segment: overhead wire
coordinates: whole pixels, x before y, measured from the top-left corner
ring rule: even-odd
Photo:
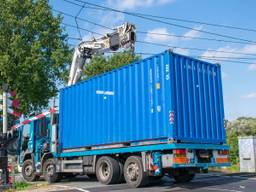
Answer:
[[[212,38],[200,37],[196,37],[185,35],[177,35],[173,34],[161,33],[146,31],[148,32],[142,31],[135,31],[138,33],[150,35],[157,35],[161,36],[174,37],[180,38],[191,39],[204,40],[211,41],[224,42],[228,43],[243,44],[248,44],[247,42],[239,41],[235,41],[220,39]]]
[[[97,26],[111,30],[114,30],[112,28],[108,27],[92,21],[79,17],[77,17],[77,19],[83,21],[94,25]],[[75,18],[75,16],[71,14],[65,12],[52,8],[53,11],[69,17]]]
[[[230,62],[234,63],[249,64],[253,64],[251,62],[241,61],[234,60],[228,59],[219,59],[210,57],[198,56],[192,56],[192,57],[196,58],[209,60],[221,62]]]
[[[212,27],[226,28],[231,29],[244,31],[251,32],[256,32],[256,29],[249,28],[245,27],[241,27],[229,25],[219,24],[206,22],[193,20],[177,18],[173,17],[167,17],[156,15],[141,13],[135,12],[133,13],[139,14],[150,17],[159,18],[164,19],[177,21],[182,22],[198,24],[203,25],[214,26]],[[86,8],[88,9],[92,9],[105,10],[104,8],[100,8],[92,6],[87,6]],[[65,1],[73,4],[78,6],[82,6],[81,5],[74,2],[67,0],[63,0]]]
[[[102,34],[98,32],[97,32],[87,29],[80,27],[78,27],[80,30],[83,30],[89,32],[93,34],[95,34],[99,35],[104,36],[104,34]],[[63,25],[69,27],[73,28],[77,28],[77,27],[77,26],[70,24],[62,22]]]
[[[143,41],[136,40],[136,42],[144,44],[148,44],[152,45],[159,46],[167,48],[178,49],[190,50],[199,51],[204,51],[220,53],[226,53],[236,55],[238,54],[241,55],[256,56],[256,54],[252,54],[240,52],[228,51],[215,50],[209,49],[204,49],[192,47],[183,47],[171,45],[164,44],[151,42]],[[256,58],[246,57],[224,57],[212,56],[212,59],[230,59],[243,59],[252,60],[256,60]],[[100,35],[104,35],[99,33],[93,31],[83,28],[80,27],[81,30],[89,31],[89,32]],[[76,26],[64,23],[62,24],[68,26],[75,28]],[[69,37],[76,40],[80,40],[79,38],[71,37]],[[201,57],[203,57],[202,55]]]
[[[75,18],[75,22],[77,27],[77,30],[81,39],[82,39],[82,37],[79,27],[77,19],[77,16],[78,18],[80,14],[84,8],[86,4],[85,2],[81,7],[80,9],[74,18]]]
[[[247,55],[252,56],[256,56],[255,54],[252,54],[240,52],[236,52],[232,51],[232,52],[227,51],[215,50],[198,48],[190,47],[182,47],[157,43],[144,41],[139,41],[139,40],[135,42],[141,43],[148,44],[176,49],[176,48],[180,49],[200,51],[219,52],[233,54]],[[227,57],[207,56],[193,56],[196,58],[200,58],[210,60],[220,61],[227,62],[233,62],[238,63],[251,64],[251,62],[241,61],[233,60],[229,60],[232,59],[239,59],[237,60],[243,59],[248,60],[252,60],[256,59],[256,58],[235,57]],[[107,29],[113,30],[113,29],[107,26],[96,23],[82,18],[78,17],[81,11],[81,8],[79,11],[77,15],[75,16],[72,15],[58,10],[54,9],[52,10],[68,16],[73,17],[77,18],[75,19],[80,19],[97,26],[103,27]],[[104,36],[105,35],[91,30],[79,27],[78,25],[76,26],[70,24],[64,23],[62,23],[63,25],[74,28],[78,28],[79,30],[83,30],[91,33]],[[170,34],[153,33],[151,34],[164,35],[172,35]],[[185,37],[186,36],[183,36],[173,35],[177,37],[189,38],[189,36]],[[79,40],[81,40],[81,38],[78,38],[70,37],[70,39]],[[144,54],[151,55],[151,53],[136,53],[139,54]],[[218,41],[226,41],[228,40],[218,39]],[[149,33],[147,32],[139,31],[139,33]],[[242,42],[234,42],[237,43],[244,43]],[[85,8],[85,4],[86,4],[85,2],[84,6]],[[73,44],[70,46],[74,46]],[[67,1],[69,0],[64,0]],[[209,38],[204,38],[207,39]]]
[[[199,58],[210,60],[217,61],[229,62],[242,63],[246,64],[250,64],[253,62],[243,61],[238,61],[241,60],[256,60],[256,58],[248,57],[234,57],[228,56],[230,57],[220,56],[201,56],[195,55],[190,57]],[[145,55],[153,55],[156,53],[150,53],[136,52],[136,54]],[[226,53],[234,53],[232,52],[223,52]],[[72,37],[70,38],[76,39],[78,38]],[[177,47],[176,48],[182,49],[184,48]],[[165,47],[168,47],[166,44]],[[74,44],[71,45],[74,46]],[[238,53],[241,54],[243,53]],[[254,56],[256,56],[255,54]],[[234,60],[235,59],[237,60]]]
[[[232,39],[237,40],[244,41],[250,43],[256,43],[255,41],[250,40],[237,37],[221,34],[204,30],[200,29],[196,29],[192,27],[185,26],[180,24],[172,23],[154,18],[152,18],[148,17],[143,14],[132,12],[124,11],[108,7],[104,6],[89,2],[86,2],[86,4],[91,5],[97,7],[99,7],[112,12],[116,12],[121,13],[132,16],[144,19],[144,20],[148,20],[156,22],[161,23],[168,25],[173,26],[180,28],[187,29],[203,33],[216,36]],[[74,0],[81,3],[83,3],[86,1],[78,0]],[[65,1],[75,4],[74,3],[74,2],[66,0]],[[80,6],[82,5],[74,4]]]
[[[203,51],[216,52],[225,53],[234,54],[245,55],[252,56],[256,56],[256,54],[245,53],[241,52],[229,51],[215,50],[211,49],[207,49],[192,47],[182,47],[173,45],[169,45],[160,43],[157,43],[145,41],[141,41],[137,40],[136,42],[146,44],[154,45],[156,46],[167,47],[175,49],[176,48],[187,50]]]
[[[171,34],[161,33],[146,31],[148,32],[144,31],[136,30],[136,33],[143,34],[157,35],[162,36],[175,37],[179,38],[192,39],[203,40],[210,41],[223,42],[239,44],[248,44],[247,42],[239,41],[234,41],[222,39],[211,38],[201,37],[195,37],[184,35],[179,35]],[[99,27],[113,31],[114,29],[105,25],[102,25],[98,23],[90,21],[86,19],[80,18],[82,17],[77,17],[77,19],[85,22],[88,23],[92,24]],[[52,10],[54,11],[67,16],[70,17],[75,18],[75,16],[59,10],[53,9]]]
[[[229,62],[233,63],[248,64],[253,64],[250,62],[243,61],[231,60],[233,59],[229,57],[225,57],[228,59],[219,59],[219,57],[203,56],[202,56],[193,55],[189,57],[200,59],[209,60],[219,62]],[[144,55],[151,56],[149,55],[154,55],[157,53],[152,53],[140,52],[136,52],[136,54],[140,55]],[[235,59],[237,59],[236,57]]]

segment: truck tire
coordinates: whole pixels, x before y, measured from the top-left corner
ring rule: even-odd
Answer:
[[[176,183],[183,183],[190,182],[195,177],[195,173],[191,173],[189,169],[182,169],[178,170],[177,174],[173,175],[173,177]]]
[[[121,184],[121,183],[125,183],[124,170],[124,163],[119,160],[118,162],[119,162],[120,173],[119,174],[119,179],[118,183]]]
[[[33,182],[38,180],[40,177],[40,176],[36,174],[35,168],[33,164],[33,161],[30,159],[26,160],[25,160],[24,164],[23,162],[22,171],[22,175],[25,180],[29,182]]]
[[[47,183],[52,183],[56,182],[60,179],[61,175],[60,174],[56,172],[56,166],[54,162],[54,159],[51,158],[51,159],[46,160],[44,164],[43,165],[43,173],[45,181],[49,182]]]
[[[98,181],[99,181],[104,184],[115,184],[119,182],[120,172],[119,162],[115,159],[111,157],[107,156],[103,156],[97,161],[96,166],[96,174]]]
[[[141,157],[137,156],[130,156],[126,161],[124,167],[124,174],[126,182],[132,187],[135,188],[146,186],[148,184],[149,178],[146,172],[144,172],[143,167],[142,161]]]

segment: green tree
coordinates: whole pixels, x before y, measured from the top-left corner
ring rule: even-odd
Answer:
[[[27,114],[32,111],[39,110],[43,107],[47,106],[49,99],[57,93],[57,84],[61,82],[61,78],[63,73],[67,68],[68,63],[71,61],[71,52],[67,44],[66,35],[60,26],[62,19],[60,16],[54,16],[49,5],[47,0],[0,0],[0,81],[0,85],[6,82],[9,86],[10,90],[14,90],[17,92],[17,96],[21,102],[21,112]]]
[[[232,130],[228,136],[227,139],[227,143],[229,144],[230,148],[230,159],[232,164],[235,165],[237,164],[239,160],[239,156],[238,141],[238,133],[236,131]]]
[[[86,66],[84,70],[84,78],[89,78],[101,73],[102,73],[121,67],[128,64],[139,60],[140,58],[139,56],[134,54],[130,51],[126,51],[122,52],[119,52],[107,57],[101,56],[103,55],[93,57],[89,63]]]

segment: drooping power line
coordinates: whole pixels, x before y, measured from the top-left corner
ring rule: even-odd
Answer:
[[[172,45],[165,44],[152,42],[136,40],[137,43],[147,44],[157,46],[168,48],[177,49],[191,50],[198,51],[204,51],[220,53],[225,53],[237,55],[241,55],[256,56],[256,54],[252,54],[248,53],[233,51],[226,51],[210,49],[206,49],[194,47],[184,47]],[[103,36],[105,35],[85,28],[79,27],[79,29],[95,34]],[[69,24],[65,23],[61,23],[64,25],[69,27],[76,28],[76,26]],[[251,58],[249,59],[253,59],[255,58]],[[75,39],[74,37],[73,39]]]
[[[243,44],[248,44],[247,42],[241,41],[234,41],[222,39],[212,38],[199,37],[195,37],[184,35],[178,35],[162,33],[150,32],[149,30],[148,32],[144,31],[137,30],[136,33],[145,34],[155,35],[164,36],[174,37],[178,38],[191,39],[204,40],[209,41],[224,42],[228,43]],[[105,25],[100,24],[83,18],[75,16],[65,12],[59,10],[53,9],[52,10],[54,11],[61,14],[72,18],[76,18],[78,20],[84,21],[84,22],[92,24],[96,26],[104,28],[104,29],[113,30],[112,28]]]
[[[86,4],[96,7],[98,7],[108,11],[121,13],[139,18],[155,22],[162,23],[168,25],[191,30],[207,34],[221,37],[226,38],[243,41],[250,43],[256,43],[255,41],[250,40],[242,38],[217,33],[200,29],[197,29],[179,24],[167,22],[168,21],[164,21],[157,18],[152,18],[147,16],[143,14],[133,12],[129,12],[116,9],[104,6],[89,2],[86,2]],[[85,1],[79,0],[74,0],[81,3],[85,3]],[[66,0],[65,1],[78,5],[73,2]],[[81,6],[80,4],[79,6]]]
[[[201,59],[214,61],[219,62],[237,63],[244,64],[251,64],[251,62],[243,61],[231,60],[233,59],[229,57],[225,57],[228,59],[219,59],[218,57],[204,56],[200,56],[194,55],[189,57]],[[145,56],[155,55],[156,53],[139,52],[136,52],[136,54],[141,55],[147,55]],[[238,58],[233,58],[236,59]]]
[[[90,33],[99,35],[103,36],[105,35],[100,33],[87,29],[83,28],[78,26],[79,29],[82,30],[86,31]],[[77,26],[70,24],[62,22],[64,23],[61,23],[65,26],[73,28],[77,28]]]
[[[237,54],[241,55],[256,56],[256,54],[245,53],[241,52],[229,51],[216,50],[212,49],[206,49],[194,47],[182,47],[173,45],[169,45],[160,43],[157,43],[145,41],[141,41],[137,40],[136,42],[146,44],[158,46],[165,47],[173,48],[173,49],[177,48],[187,50],[201,51],[218,52],[222,53]]]
[[[136,14],[140,14],[146,16],[151,17],[164,19],[177,21],[182,22],[198,24],[211,26],[216,27],[232,29],[237,30],[247,31],[252,32],[256,32],[256,29],[245,27],[243,27],[228,25],[213,23],[211,23],[203,21],[200,21],[188,19],[183,19],[175,17],[168,17],[156,15],[141,13],[136,12]],[[75,4],[78,6],[82,6],[80,4],[67,0],[63,0],[70,3]],[[99,8],[90,6],[85,7],[95,9],[104,10],[103,8]]]
[[[177,49],[175,48],[184,49],[199,51],[219,52],[234,54],[240,54],[245,55],[256,56],[256,55],[239,52],[232,52],[216,50],[212,50],[199,48],[187,47],[182,47],[169,45],[151,42],[142,41],[138,41],[136,42],[143,43],[170,48]],[[211,60],[222,61],[227,62],[242,63],[247,64],[251,64],[251,62],[243,61],[236,61],[239,60],[255,60],[256,58],[236,57],[227,57],[207,56],[194,56],[195,58],[199,58]],[[79,11],[76,16],[60,11],[54,9],[52,10],[68,16],[73,17],[76,19],[80,19],[85,21],[86,22],[93,24],[97,26],[103,27],[107,29],[113,30],[113,29],[107,26],[103,25],[78,17],[81,11],[85,6],[85,3],[84,5]],[[79,27],[77,22],[76,20],[77,26],[71,25],[72,24],[63,23],[63,25],[70,27],[79,29],[95,34],[103,36],[103,34],[87,29]],[[165,34],[157,33],[153,33],[151,34],[160,35],[166,35],[170,36],[173,34]],[[183,36],[173,35],[173,36],[185,38],[191,38],[188,36]],[[77,40],[81,40],[81,35],[80,38],[78,38],[70,37],[69,39]],[[219,41],[227,41],[229,40],[217,39]],[[139,33],[149,33],[147,32],[139,31]],[[245,43],[243,42],[234,42],[237,43]],[[150,55],[150,53],[145,53],[148,55]],[[237,59],[235,60],[230,60],[232,59]],[[204,38],[207,39],[209,38]]]

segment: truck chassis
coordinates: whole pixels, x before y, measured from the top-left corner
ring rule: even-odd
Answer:
[[[126,181],[131,187],[141,187],[147,185],[150,181],[161,178],[166,174],[174,178],[178,182],[187,182],[193,179],[194,175],[198,172],[205,171],[210,167],[229,166],[228,152],[229,148],[227,145],[209,144],[195,144],[173,143],[160,143],[160,144],[125,146],[113,148],[107,148],[110,146],[105,146],[97,147],[100,149],[77,149],[67,150],[61,153],[45,153],[40,162],[35,165],[32,164],[35,168],[33,180],[37,180],[39,176],[43,175],[46,181],[50,183],[58,181],[62,177],[73,177],[79,174],[84,174],[90,177],[96,177],[102,184],[112,184],[121,183]],[[26,162],[29,161],[33,162],[33,160],[27,159],[23,165],[23,175],[25,179],[27,177],[25,172],[26,168]],[[31,163],[28,164],[31,168]]]

